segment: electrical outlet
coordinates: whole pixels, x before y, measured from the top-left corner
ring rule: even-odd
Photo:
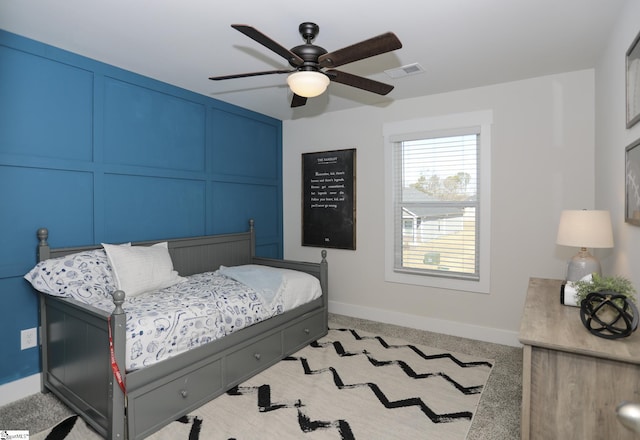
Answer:
[[[37,328],[31,328],[29,329],[21,330],[20,337],[21,335],[21,350],[32,348],[37,346]]]

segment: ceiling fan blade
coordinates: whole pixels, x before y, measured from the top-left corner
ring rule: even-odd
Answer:
[[[395,34],[391,32],[386,33],[341,49],[320,56],[318,60],[320,67],[337,67],[349,63],[402,48],[402,44]]]
[[[266,47],[287,60],[292,66],[299,66],[303,64],[304,60],[292,52],[270,38],[251,26],[238,24],[233,24],[230,26]]]
[[[303,106],[306,104],[308,98],[300,96],[294,93],[293,96],[291,103],[291,107],[293,108]]]
[[[248,77],[265,75],[274,74],[287,74],[293,72],[289,70],[272,70],[270,71],[265,71],[248,73],[219,76],[213,77],[209,77],[209,79],[214,81],[231,79]]]
[[[393,90],[394,86],[376,81],[370,79],[340,71],[331,69],[325,72],[331,81],[358,88],[367,91],[381,95],[385,95]]]

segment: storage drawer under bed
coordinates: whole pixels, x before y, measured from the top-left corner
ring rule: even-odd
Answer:
[[[149,430],[153,431],[156,426],[164,421],[174,419],[183,414],[186,408],[190,410],[195,408],[210,400],[211,396],[220,393],[222,386],[222,360],[216,360],[168,382],[162,385],[141,393],[134,392],[134,396],[130,395],[128,409],[131,421],[135,422],[134,432],[146,436],[150,434]]]
[[[323,312],[317,313],[301,321],[287,327],[283,332],[283,341],[284,353],[291,354],[297,351],[316,339],[317,339],[319,334],[324,334],[327,330]]]
[[[227,386],[231,384],[236,384],[252,376],[257,372],[274,363],[281,358],[283,353],[280,333],[275,333],[234,352],[225,357],[225,362],[226,381]]]

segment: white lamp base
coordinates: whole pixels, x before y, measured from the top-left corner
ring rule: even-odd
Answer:
[[[595,273],[601,276],[601,267],[599,261],[588,252],[586,248],[581,248],[581,250],[568,262],[567,281],[577,281],[590,274]]]

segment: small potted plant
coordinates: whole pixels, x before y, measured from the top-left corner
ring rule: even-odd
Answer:
[[[574,286],[576,290],[577,301],[579,305],[585,298],[586,300],[587,295],[593,292],[608,292],[613,293],[627,297],[635,303],[636,299],[635,295],[636,291],[631,282],[626,278],[619,276],[602,277],[596,273],[592,273],[591,280],[582,280],[574,282]],[[622,306],[621,300],[617,300],[619,306]]]
[[[591,333],[597,336],[609,339],[615,339],[628,336],[637,329],[639,320],[638,311],[636,304],[635,289],[629,280],[621,276],[603,277],[595,273],[593,273],[590,280],[581,280],[574,283],[577,298],[580,305],[582,323]]]

